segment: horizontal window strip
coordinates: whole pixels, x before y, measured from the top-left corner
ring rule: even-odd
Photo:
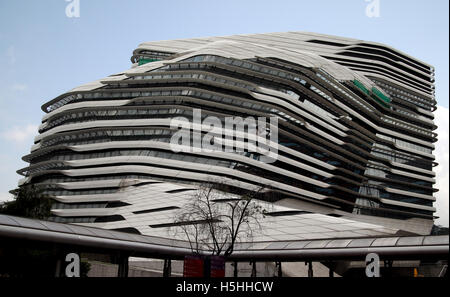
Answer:
[[[305,211],[298,211],[294,210],[292,211],[284,211],[270,212],[264,213],[264,215],[276,217],[281,216],[289,216],[305,214],[311,214],[311,212]]]
[[[180,222],[168,223],[159,224],[149,225],[152,228],[160,228],[169,227],[182,226],[189,225],[206,224],[219,222],[221,221],[216,219],[214,220],[197,220]]]
[[[165,211],[170,210],[179,209],[179,207],[173,206],[168,206],[170,207],[166,207],[150,209],[138,211],[133,212],[133,214],[140,214],[149,213]]]

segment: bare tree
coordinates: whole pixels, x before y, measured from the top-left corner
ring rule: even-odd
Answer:
[[[213,255],[219,255],[227,257],[231,255],[237,242],[245,240],[251,241],[255,231],[261,231],[260,219],[264,216],[265,211],[262,206],[254,200],[263,190],[263,188],[253,191],[246,191],[235,197],[230,197],[230,195],[220,191],[218,185],[206,184],[201,186],[192,198],[176,215],[175,221],[178,226],[174,229],[176,233],[181,231],[187,238],[193,253],[199,254],[203,251],[208,251]]]

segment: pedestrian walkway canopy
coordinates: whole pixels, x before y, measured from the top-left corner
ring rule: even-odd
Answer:
[[[378,253],[382,259],[447,259],[449,251],[449,235],[439,236],[405,236],[350,238],[310,240],[240,243],[236,245],[235,251],[228,260],[233,261],[245,261],[249,260],[258,261],[320,261],[364,259],[368,253]],[[0,215],[0,248],[9,241],[21,241],[51,244],[57,246],[83,251],[121,253],[136,257],[142,257],[168,259],[181,259],[185,256],[192,254],[189,242],[165,238],[133,234],[91,227],[45,221],[5,215]]]

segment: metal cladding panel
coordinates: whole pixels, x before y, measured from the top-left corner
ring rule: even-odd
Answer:
[[[308,249],[317,248],[324,248],[331,242],[328,240],[324,240],[322,241],[314,241],[305,246],[304,248]]]
[[[64,226],[66,227],[72,231],[73,233],[85,235],[90,236],[96,236],[98,235],[87,228],[80,226],[74,225],[70,225],[68,224]]]
[[[96,236],[104,238],[118,239],[123,240],[128,240],[129,238],[128,234],[124,234],[117,232],[113,232],[96,228],[91,228],[93,229],[90,229]]]
[[[288,243],[284,242],[275,242],[277,243],[273,243],[267,246],[265,249],[282,249],[288,245]]]
[[[333,240],[328,242],[326,246],[326,248],[340,248],[347,247],[351,242],[351,240],[349,239],[346,239],[342,240]]]
[[[394,238],[389,238],[377,239],[370,245],[372,246],[395,246],[397,242],[400,239],[397,237],[392,237]]]
[[[16,221],[12,218],[8,216],[4,215],[0,215],[0,224],[5,225],[15,226],[19,226],[18,222]]]
[[[304,247],[311,242],[307,241],[303,241],[301,242],[293,242],[288,244],[285,248],[286,249],[300,249]]]
[[[41,221],[41,224],[45,226],[47,229],[48,230],[56,232],[71,233],[75,232],[72,230],[74,229],[69,228],[68,225],[64,224],[60,224],[52,222],[45,221]]]
[[[362,239],[354,239],[349,243],[347,247],[365,247],[369,246],[373,243],[375,239],[373,238],[364,238]]]
[[[430,245],[449,244],[449,238],[444,236],[428,236],[424,238],[423,245]]]
[[[20,220],[14,218],[18,223],[21,227],[31,228],[38,229],[45,227],[43,224],[38,221],[32,219],[26,218],[20,218]]]

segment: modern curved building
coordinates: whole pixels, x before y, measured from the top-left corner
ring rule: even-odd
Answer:
[[[22,158],[31,165],[17,172],[25,176],[20,185],[37,184],[56,199],[52,212],[54,221],[84,224],[151,235],[167,236],[167,228],[174,225],[174,214],[201,184],[207,182],[225,185],[230,196],[235,197],[243,190],[268,187],[267,194],[261,196],[261,203],[272,209],[265,224],[268,232],[259,239],[267,238],[285,240],[307,238],[350,237],[392,233],[402,230],[427,235],[433,225],[435,181],[433,148],[436,137],[433,112],[436,108],[433,67],[386,45],[359,40],[301,32],[276,33],[190,39],[142,43],[132,54],[130,69],[76,88],[49,101],[42,106],[45,115],[30,153]],[[172,126],[172,118],[183,117],[193,122],[196,110],[201,110],[201,119],[211,116],[221,119],[228,117],[278,118],[278,142],[266,144],[277,149],[277,158],[270,163],[258,152],[185,150],[175,153],[170,142],[177,129]]]

